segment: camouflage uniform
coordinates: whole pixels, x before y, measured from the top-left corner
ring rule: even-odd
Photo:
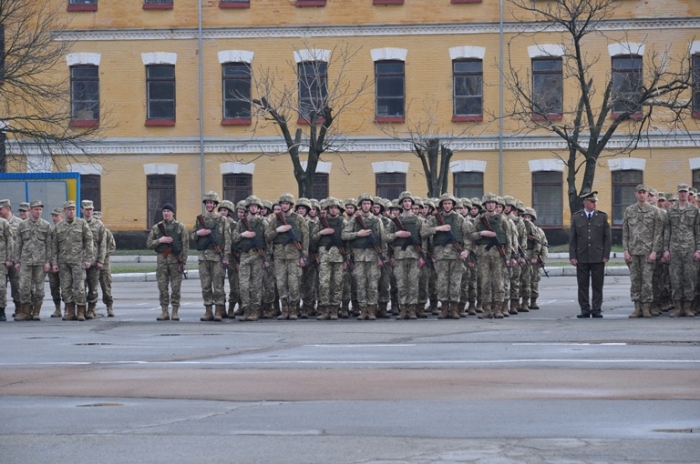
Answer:
[[[110,230],[105,228],[106,251],[103,266],[99,273],[99,281],[102,293],[102,302],[106,305],[108,317],[114,317],[113,308],[112,283],[111,264],[110,258],[116,249],[116,242],[113,235]]]
[[[58,266],[63,298],[66,305],[66,313],[62,320],[85,320],[85,307],[86,303],[85,286],[86,275],[83,263],[95,263],[95,254],[91,230],[86,221],[77,217],[70,221],[66,218],[56,226],[53,241],[52,257],[54,266]],[[70,207],[75,207],[73,201],[64,203],[64,210]]]
[[[59,274],[58,272],[53,272],[52,268],[48,274],[51,295],[55,306],[55,310],[51,317],[62,317],[61,308],[61,292]],[[52,215],[62,215],[63,212],[62,208],[54,208]],[[52,232],[51,242],[53,242],[53,237],[55,234],[55,223],[51,225],[51,234]]]
[[[539,268],[536,264],[532,264],[532,261],[537,259],[541,254],[543,248],[539,233],[539,229],[532,221],[523,219],[523,223],[525,227],[526,238],[524,250],[528,264],[526,267],[521,270],[519,296],[523,299],[517,309],[520,312],[529,312],[529,301],[532,295],[531,289],[534,274],[539,273]],[[531,209],[530,214],[535,212]]]
[[[4,218],[0,218],[0,281],[3,285],[0,285],[0,321],[5,321],[6,319],[5,309],[6,305],[6,278],[8,269],[6,266],[6,262],[12,262],[13,243],[13,237],[12,230],[8,222]]]
[[[91,319],[96,316],[95,311],[98,298],[99,277],[100,271],[98,264],[104,266],[107,248],[105,228],[101,221],[92,217],[87,223],[91,230],[93,239],[93,246],[95,253],[90,266],[86,272],[86,282],[88,290],[87,296],[88,310],[86,315],[86,319]],[[82,209],[93,209],[93,202],[89,200],[85,200],[81,202]]]
[[[233,233],[233,244],[241,249],[239,272],[239,285],[241,304],[243,311],[242,321],[255,321],[262,317],[262,301],[264,289],[263,282],[263,276],[265,272],[272,272],[264,270],[266,261],[267,263],[265,233],[268,224],[266,219],[258,216],[246,218],[251,230],[256,234],[255,238],[245,238],[240,235],[248,230],[243,220],[238,220]],[[249,197],[245,205],[254,204],[262,205],[256,197]],[[259,253],[258,249],[263,250],[263,259]]]
[[[169,222],[164,220],[152,227],[147,240],[147,248],[152,249],[157,252],[157,263],[156,278],[158,283],[159,301],[163,313],[156,319],[163,321],[171,318],[168,312],[169,305],[172,305],[172,321],[179,321],[179,311],[181,295],[181,286],[183,278],[183,271],[188,258],[189,246],[189,236],[186,225],[174,219]],[[165,236],[161,230],[161,223],[169,237],[173,238],[172,246],[166,243],[160,243],[159,239]],[[180,261],[178,261],[176,254],[172,251],[175,247],[180,253]],[[163,255],[170,250],[167,256]]]
[[[30,217],[19,225],[14,245],[14,262],[20,264],[20,298],[21,310],[16,312],[15,320],[40,320],[40,311],[44,296],[44,283],[46,276],[46,266],[51,264],[51,242],[52,234],[50,224],[40,217],[35,221]],[[40,202],[31,202],[32,206],[42,206]]]
[[[536,302],[539,297],[539,282],[541,281],[542,275],[541,269],[544,265],[544,261],[548,255],[548,244],[546,235],[542,229],[536,226],[536,235],[541,245],[539,256],[543,263],[532,266],[532,271],[530,275],[531,278],[530,283],[530,302],[529,309],[540,309]]]
[[[338,310],[343,294],[344,260],[340,250],[338,244],[347,252],[347,248],[341,238],[342,232],[345,222],[341,216],[335,217],[328,216],[324,219],[334,231],[334,235],[321,235],[320,231],[326,227],[320,224],[311,232],[311,239],[316,245],[320,255],[319,278],[319,314],[317,319],[322,320],[330,319],[334,320],[338,319]],[[332,199],[328,204],[340,207],[340,202]]]
[[[319,252],[314,241],[309,239],[309,257],[304,268],[302,269],[302,273],[300,289],[300,297],[302,301],[302,306],[300,314],[301,318],[305,319],[314,315],[316,303],[318,297],[319,261]],[[304,218],[307,222],[309,237],[318,229],[318,220],[308,217]]]
[[[19,273],[14,266],[7,269],[8,279],[10,283],[11,295],[16,311],[19,307],[20,303],[20,296]],[[22,221],[22,219],[14,215],[8,220],[8,222],[16,241],[17,232],[18,228]]]

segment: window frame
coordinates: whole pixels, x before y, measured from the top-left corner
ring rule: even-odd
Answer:
[[[390,200],[397,199],[401,192],[406,191],[406,173],[400,172],[386,172],[384,173],[375,173],[375,194],[380,197],[390,199]],[[386,177],[390,180],[390,176],[396,176],[396,179],[402,178],[400,180],[392,182],[379,182],[382,176]],[[393,195],[394,191],[398,192],[394,195]]]
[[[452,61],[453,101],[453,111],[452,122],[478,122],[483,121],[483,60],[478,58],[466,58],[464,59],[457,59]],[[480,95],[457,95],[457,83],[459,78],[463,78],[468,79],[473,76],[477,76],[479,79]],[[465,99],[473,99],[478,98],[481,111],[473,114],[458,114],[457,111],[458,106],[457,102],[458,98]],[[480,63],[480,69],[478,72],[472,71],[457,71],[456,66],[461,63]]]
[[[315,111],[321,114],[323,109],[328,103],[329,94],[328,89],[328,62],[321,60],[303,61],[297,63],[297,72],[298,124],[311,124],[313,119],[311,112]],[[315,121],[316,124],[321,124],[325,121],[321,115]],[[306,73],[309,70],[314,72],[310,74]],[[307,108],[309,112],[306,113]]]
[[[326,5],[326,0],[295,0],[294,6],[297,7],[325,7]]]
[[[146,126],[174,126],[176,121],[176,82],[175,65],[167,64],[152,64],[146,66]],[[150,84],[154,84],[159,82],[163,82],[167,83],[172,82],[172,100],[168,99],[163,99],[153,100],[150,98],[151,88]],[[151,115],[151,104],[156,101],[161,102],[172,101],[172,110],[173,114],[172,118],[166,117],[155,117]],[[172,78],[153,77],[149,77],[149,71],[157,68],[172,68]]]
[[[97,174],[80,174],[80,198],[83,200],[87,199],[93,201],[94,209],[97,211],[101,211],[101,175]],[[94,185],[87,185],[92,183]],[[95,193],[89,193],[91,192],[97,192]]]
[[[146,176],[147,180],[146,190],[147,192],[147,229],[149,230],[159,222],[163,220],[162,213],[162,206],[166,203],[171,203],[176,210],[177,208],[177,179],[176,175],[170,174],[151,174]],[[159,203],[155,205],[151,205],[151,191],[172,191],[172,200],[163,197],[159,194]],[[172,186],[156,185],[151,185],[151,181],[156,179],[161,180],[172,179]],[[150,222],[152,218],[154,222]]]
[[[693,187],[700,190],[700,169],[693,169],[691,173],[692,184],[692,188]]]
[[[379,60],[374,62],[375,74],[375,122],[380,123],[401,123],[405,122],[406,110],[406,89],[405,66],[405,62],[401,60]],[[402,91],[402,97],[386,96],[380,96],[380,79],[393,79],[401,77]],[[379,104],[380,99],[391,100],[401,100],[402,111],[400,115],[379,114],[379,108],[384,105]],[[380,73],[379,68],[384,65],[391,65],[394,64],[400,64],[402,68],[402,72],[392,72]],[[387,114],[388,110],[389,105],[387,105]]]
[[[692,83],[692,104],[691,102],[692,110],[692,116],[695,118],[700,118],[700,52],[695,54],[691,55]]]
[[[611,175],[612,197],[612,203],[611,224],[612,228],[621,228],[623,224],[624,212],[627,207],[636,202],[634,194],[636,185],[643,183],[644,177],[644,171],[637,169],[628,169],[622,170],[612,171]],[[621,182],[615,179],[623,174],[630,174],[632,173],[639,173],[639,178],[634,180]],[[630,202],[623,205],[625,195],[630,198]],[[624,188],[628,195],[619,190]],[[616,213],[618,210],[619,218]]]
[[[313,185],[312,198],[320,200],[329,197],[330,186],[329,181],[329,174],[316,172],[314,175],[314,181]]]
[[[86,64],[72,65],[69,70],[70,78],[70,118],[69,127],[98,127],[100,120],[100,99],[99,76],[99,67],[95,65]],[[96,114],[96,117],[90,118],[80,118],[76,117],[77,112],[75,109],[76,102],[74,85],[81,82],[96,82],[97,88],[97,100],[77,100],[81,102],[94,102],[96,105],[93,114]],[[87,77],[83,76],[77,77],[74,76],[74,71],[83,70],[95,70],[95,76]],[[86,111],[84,108],[80,111]]]
[[[633,76],[636,72],[638,75],[635,84],[637,84],[637,92],[641,93],[643,86],[643,79],[644,65],[643,56],[635,54],[630,54],[626,55],[619,55],[611,57],[611,78],[613,82],[611,90],[611,96],[612,102],[610,108],[612,118],[616,118],[625,113],[629,113],[632,119],[639,119],[642,115],[642,109],[641,104],[637,109],[629,108],[621,108],[615,106],[621,104],[628,105],[628,103],[615,101],[619,91],[616,87],[615,80],[616,76]],[[616,61],[619,62],[621,60],[639,60],[639,68],[632,67],[626,68],[616,69]],[[622,92],[629,94],[635,92],[632,90]],[[624,80],[629,82],[629,77]]]
[[[174,7],[174,0],[143,0],[142,9],[147,10],[172,10]]]
[[[404,4],[404,0],[373,0],[373,5],[402,5]]]
[[[552,88],[547,84],[551,81],[546,77],[553,78],[558,78],[560,91],[558,97],[559,108],[553,108],[552,112],[543,113],[536,111],[534,107],[531,107],[531,112],[533,120],[559,120],[563,118],[564,87],[563,68],[563,61],[562,57],[556,56],[549,56],[545,57],[536,57],[531,59],[531,65],[532,99],[533,106],[537,99],[538,94],[537,83],[537,77],[544,76],[543,86],[546,90]],[[537,63],[559,63],[560,69],[556,70],[542,69],[536,69]]]
[[[531,203],[533,207],[538,213],[538,226],[544,229],[560,229],[564,227],[563,211],[564,209],[564,196],[563,192],[564,178],[563,172],[559,171],[534,171],[531,173],[532,189],[532,194]],[[550,199],[553,197],[549,191],[553,188],[557,188],[559,194],[557,198],[559,202],[537,202],[535,199],[539,197],[538,188],[547,188],[549,192],[542,195],[545,198]],[[559,178],[558,181],[547,179],[535,179],[539,175],[545,175],[558,174]],[[549,214],[554,217],[555,223],[547,224],[544,218]]]
[[[470,198],[477,197],[481,198],[484,194],[484,172],[478,171],[465,171],[461,172],[453,172],[453,196],[460,198]],[[466,176],[480,176],[479,183],[471,182],[467,180],[460,180],[460,178]],[[463,194],[457,190],[462,189],[468,190],[467,193]],[[473,190],[473,192],[469,192],[469,190]]]
[[[231,62],[227,63],[222,63],[221,67],[222,71],[222,118],[221,125],[250,125],[252,122],[252,106],[250,101],[252,90],[252,70],[249,63],[239,62]],[[238,81],[243,82],[247,87],[248,95],[246,100],[232,96],[227,98],[226,85],[228,81]],[[248,104],[247,115],[241,116],[235,116],[227,115],[227,102],[242,102]],[[247,76],[234,76],[226,77],[226,68],[238,68],[247,70]]]
[[[71,12],[79,12],[83,11],[88,12],[93,12],[98,10],[98,0],[68,0],[67,9],[66,11]]]
[[[229,173],[227,174],[223,174],[222,179],[222,186],[223,198],[232,202],[235,206],[238,201],[244,200],[249,196],[253,194],[253,175],[246,173]],[[244,186],[237,185],[240,180],[245,180],[246,185]]]
[[[224,9],[250,9],[250,0],[219,0],[219,8]]]

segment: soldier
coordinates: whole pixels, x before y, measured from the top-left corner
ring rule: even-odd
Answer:
[[[535,274],[540,274],[538,262],[542,255],[543,246],[542,235],[539,228],[534,224],[537,218],[536,211],[532,208],[525,208],[521,202],[518,205],[522,212],[522,218],[524,223],[526,234],[525,260],[529,265],[522,269],[520,281],[520,296],[523,300],[517,308],[518,312],[529,312],[533,285]],[[536,307],[536,296],[534,303]]]
[[[505,197],[506,205],[504,211],[513,223],[515,228],[514,242],[513,242],[519,265],[516,265],[511,268],[510,291],[510,302],[509,313],[513,315],[518,314],[519,301],[520,297],[520,285],[523,271],[531,264],[526,261],[525,250],[527,247],[527,232],[525,223],[520,216],[521,209],[517,207],[524,208],[523,204],[512,197]]]
[[[382,266],[380,273],[380,279],[378,287],[378,299],[377,310],[375,316],[380,319],[389,318],[387,310],[390,299],[391,289],[392,265]],[[386,200],[376,196],[372,198],[374,202],[372,209],[372,213],[382,221],[385,233],[388,231],[391,221],[388,216],[388,211],[386,207]],[[393,247],[389,240],[387,243],[387,258],[391,261],[393,257]]]
[[[12,266],[13,241],[12,230],[9,224],[4,218],[0,217],[0,293],[0,321],[6,321],[5,306],[6,308],[6,279],[8,269]]]
[[[611,247],[611,231],[607,213],[597,210],[597,191],[584,190],[579,197],[582,201],[584,208],[573,214],[571,220],[569,248],[569,256],[571,264],[577,268],[578,298],[581,311],[577,318],[602,318],[603,289],[605,272],[605,264],[609,259]],[[589,297],[589,289],[592,285],[592,307]]]
[[[14,264],[10,259],[9,264],[6,263],[7,275],[9,279],[11,291],[11,297],[14,303],[15,311],[19,308],[20,303],[19,296],[19,272],[15,269]],[[14,216],[12,213],[11,203],[9,199],[0,200],[0,216],[6,220],[7,220],[14,236],[16,237],[17,229],[22,220],[18,216]],[[10,256],[13,256],[13,251],[10,249]],[[2,284],[6,286],[5,280]]]
[[[343,293],[341,306],[341,310],[339,314],[340,318],[346,319],[350,317],[351,311],[354,313],[359,307],[356,296],[357,295],[355,282],[352,275],[352,264],[344,268],[343,277]],[[356,211],[356,200],[353,198],[348,198],[344,203],[344,224],[352,219]],[[351,247],[347,246],[347,250],[349,263],[354,263],[354,258]],[[352,311],[350,308],[350,304],[352,301]]]
[[[111,256],[116,250],[116,242],[111,231],[105,227],[105,237],[106,247],[105,260],[102,268],[99,273],[99,282],[102,293],[102,301],[106,308],[108,317],[114,317],[113,306],[112,285],[111,262]],[[104,225],[102,212],[98,211],[94,211],[94,219],[98,220]]]
[[[270,271],[270,266],[267,260],[266,243],[264,238],[268,220],[257,215],[263,204],[257,196],[251,195],[245,201],[248,215],[237,222],[233,234],[233,244],[241,250],[239,272],[241,305],[243,309],[243,315],[240,321],[255,321],[262,317],[262,302],[264,289],[263,284],[263,274]]]
[[[174,218],[175,210],[173,204],[167,203],[162,206],[163,220],[152,227],[147,240],[147,248],[155,250],[158,254],[156,275],[158,284],[160,305],[162,310],[161,315],[156,318],[157,321],[180,320],[178,312],[180,307],[181,285],[189,252],[189,236],[185,225]],[[172,305],[172,317],[169,313],[169,305]]]
[[[48,275],[51,294],[55,307],[55,311],[51,314],[50,318],[62,317],[61,306],[61,294],[59,274],[51,269]],[[55,232],[55,227],[59,222],[63,220],[63,209],[59,207],[53,209],[51,214],[52,220],[52,242]]]
[[[235,319],[235,306],[240,300],[238,264],[238,255],[232,243],[231,250],[232,255],[230,255],[226,271],[229,284],[229,301],[228,313],[224,312],[221,317]],[[234,215],[236,209],[231,201],[223,199],[217,208],[218,213],[227,219],[231,233],[231,238],[233,235],[233,230],[238,220],[237,214]]]
[[[21,221],[28,219],[30,206],[30,203],[27,202],[23,202],[19,204],[18,213],[19,217]]]
[[[343,288],[344,268],[348,267],[347,248],[341,238],[342,232],[345,222],[341,215],[343,210],[339,199],[330,198],[320,203],[322,208],[319,220],[319,226],[312,231],[311,240],[316,243],[320,258],[319,273],[319,301],[318,320],[338,320],[338,311],[343,295]]]
[[[30,213],[28,218],[19,225],[14,246],[14,257],[15,269],[20,273],[20,307],[15,316],[16,321],[40,320],[40,312],[44,296],[44,283],[47,273],[51,268],[51,241],[52,235],[50,223],[41,218],[43,207],[42,201],[32,201],[30,205]]]
[[[76,217],[76,206],[74,201],[67,201],[63,205],[64,220],[56,224],[52,247],[53,271],[58,272],[61,285],[61,289],[66,308],[63,320],[75,320],[86,321],[85,308],[86,302],[85,287],[86,271],[95,260],[95,254],[91,229],[84,220]]]
[[[86,280],[88,291],[87,297],[88,307],[86,315],[86,319],[92,319],[96,317],[95,311],[98,298],[99,275],[104,266],[106,256],[107,244],[105,228],[101,222],[93,217],[94,209],[93,202],[89,200],[83,200],[81,203],[81,213],[85,221],[91,229],[93,240],[93,245],[95,253],[91,265],[86,272]]]
[[[358,197],[358,204],[359,210],[353,219],[347,221],[342,232],[341,238],[349,243],[354,256],[355,264],[353,275],[357,288],[357,296],[360,312],[357,320],[376,320],[376,308],[378,301],[378,285],[381,275],[381,268],[386,262],[386,251],[387,247],[382,220],[370,213],[374,202],[370,194],[364,193]]]
[[[300,290],[300,296],[302,303],[300,314],[300,319],[306,319],[313,316],[315,311],[315,302],[317,298],[318,270],[318,251],[313,240],[309,240],[309,257],[302,271]],[[307,226],[309,230],[309,238],[314,232],[317,224],[317,220],[311,218],[309,213],[313,209],[310,200],[302,197],[297,202],[295,208],[296,213],[302,217],[307,222]]]
[[[657,252],[660,248],[663,232],[662,218],[657,208],[647,203],[648,191],[646,185],[638,184],[635,189],[636,203],[626,208],[623,218],[623,240],[624,258],[630,270],[630,279],[631,283],[630,292],[636,310],[628,317],[633,318],[643,317],[651,319],[651,304],[653,300],[653,293],[652,280],[656,264]]]
[[[279,201],[281,212],[276,214],[269,222],[265,235],[266,240],[272,243],[275,260],[276,281],[282,305],[281,315],[277,316],[279,320],[296,320],[298,316],[298,306],[300,299],[300,288],[302,269],[306,266],[309,247],[309,232],[307,223],[304,218],[293,211],[294,201],[294,195],[287,193],[280,196]]]
[[[202,201],[205,207],[205,214],[198,216],[190,235],[195,242],[198,253],[200,280],[205,309],[205,313],[199,320],[204,321],[213,321],[222,322],[225,310],[225,301],[226,297],[224,289],[225,270],[227,269],[229,257],[231,250],[230,228],[226,219],[214,210],[220,201],[217,192],[210,191],[205,194]],[[214,314],[212,308],[215,304],[216,310]]]
[[[695,296],[695,290],[697,274],[697,263],[700,259],[700,210],[688,202],[688,194],[689,188],[687,184],[678,184],[678,202],[667,209],[666,221],[664,233],[663,261],[669,262],[669,269],[674,310],[669,316],[674,317],[693,317],[694,313],[691,308],[691,303]]]
[[[471,292],[473,280],[475,283],[475,264],[473,260],[473,253],[470,253],[470,258],[467,259],[468,263],[463,274],[460,295],[460,317],[465,317],[476,314],[475,309],[476,293],[475,291]],[[461,214],[465,221],[474,226],[474,223],[470,213],[473,204],[469,198],[461,198],[462,208]]]

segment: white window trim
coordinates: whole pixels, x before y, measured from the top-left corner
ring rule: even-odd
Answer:
[[[175,65],[177,60],[177,53],[163,52],[154,52],[150,53],[143,53],[141,54],[143,65],[151,65],[164,64]]]
[[[407,57],[407,49],[387,47],[386,48],[372,49],[371,52],[372,61],[399,60],[405,62]]]
[[[692,41],[690,45],[690,54],[693,55],[700,53],[700,41]]]
[[[690,158],[689,160],[689,164],[691,171],[694,170],[700,169],[700,157],[695,157],[697,158]]]
[[[564,45],[558,44],[541,44],[539,45],[534,45],[528,46],[528,53],[530,58],[547,57],[562,57],[565,53],[565,49]]]
[[[331,50],[321,49],[306,49],[302,50],[298,50],[294,51],[294,56],[296,63],[321,61],[322,62],[330,62]]]
[[[103,170],[103,166],[100,164],[84,163],[86,164],[72,164],[69,169],[69,172],[73,172],[82,175],[102,175]]]
[[[551,171],[555,171],[564,172],[565,168],[565,164],[562,160],[558,159],[537,159],[528,161],[531,174],[532,172]]]
[[[643,56],[645,49],[645,44],[641,43],[629,42],[622,42],[608,45],[608,49],[610,57],[625,55],[634,55]]]
[[[318,161],[315,173],[319,173],[330,174],[331,170],[332,164],[333,163],[329,162]],[[307,161],[304,161],[300,163],[303,169],[306,171],[308,163]]]
[[[479,59],[483,60],[485,56],[485,47],[471,46],[458,46],[449,48],[450,60],[465,59]]]
[[[486,169],[487,163],[486,161],[476,160],[459,160],[457,161],[452,161],[449,166],[452,173],[471,172],[480,172],[484,173]]]
[[[72,53],[66,55],[66,59],[68,67],[79,65],[90,65],[99,66],[101,59],[101,54],[97,53],[91,53],[84,52],[80,53]]]
[[[409,168],[410,163],[406,162],[394,161],[384,161],[382,162],[376,162],[372,163],[373,172],[376,174],[385,173],[407,173]]]
[[[43,173],[52,172],[53,161],[51,156],[46,154],[28,154],[26,157],[26,171],[29,173]]]
[[[218,52],[218,57],[220,64],[231,63],[246,63],[251,64],[254,56],[254,52],[250,51],[242,50],[226,50]]]
[[[144,164],[144,171],[146,175],[177,175],[178,164],[161,163],[151,163],[149,164]]]
[[[255,168],[255,163],[226,162],[220,164],[220,171],[222,175],[231,174],[248,174],[253,175]]]
[[[645,171],[645,166],[646,160],[641,158],[622,158],[618,159],[612,159],[608,161],[608,167],[611,172],[615,171],[626,170],[634,170]]]

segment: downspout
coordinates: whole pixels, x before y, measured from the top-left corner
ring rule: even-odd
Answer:
[[[498,139],[499,161],[498,169],[499,175],[499,182],[498,189],[499,195],[503,196],[503,148],[504,116],[504,4],[503,0],[499,0],[500,17],[499,18],[499,102],[499,134]]]
[[[198,80],[199,102],[199,139],[200,161],[200,187],[201,193],[200,198],[203,198],[205,191],[205,171],[204,146],[203,97],[203,60],[202,37],[202,0],[198,0]]]

